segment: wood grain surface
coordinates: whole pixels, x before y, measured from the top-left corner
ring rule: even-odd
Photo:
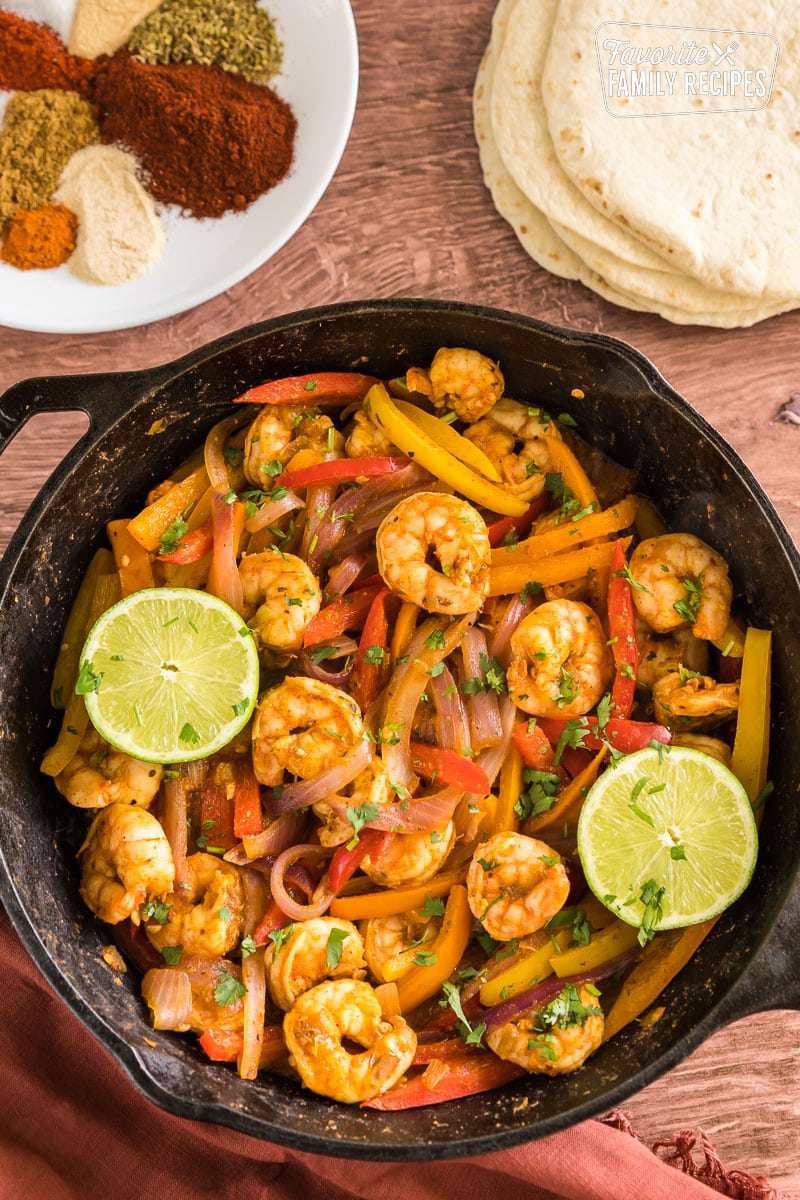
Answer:
[[[671,326],[660,319],[615,308],[577,284],[562,281],[535,266],[495,211],[483,186],[471,122],[471,85],[489,33],[493,0],[405,0],[354,0],[361,55],[360,96],[351,138],[334,181],[307,223],[269,263],[232,289],[192,312],[146,327],[91,336],[39,335],[0,327],[0,391],[24,377],[152,366],[257,320],[314,305],[352,299],[411,296],[466,300],[518,311],[577,328],[621,336],[649,356],[670,382],[732,443],[770,494],[796,541],[800,541],[800,427],[775,421],[779,409],[800,386],[800,312],[775,318],[746,331],[727,332]],[[630,1099],[626,1107],[648,1141],[692,1125],[707,1129],[727,1166],[761,1172],[787,1191],[800,1191],[800,1014],[779,1012],[745,1019],[720,1032],[665,1077]],[[34,419],[12,443],[0,464],[0,542],[4,546],[41,483],[86,425],[84,416],[72,413]]]

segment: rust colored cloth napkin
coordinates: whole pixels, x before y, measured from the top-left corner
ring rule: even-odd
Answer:
[[[220,1126],[184,1120],[161,1111],[140,1095],[108,1053],[100,1047],[44,981],[0,909],[0,969],[3,981],[3,1018],[0,1022],[0,1200],[195,1200],[207,1196],[225,1200],[435,1200],[454,1194],[465,1200],[501,1195],[504,1200],[684,1200],[710,1200],[721,1193],[747,1200],[765,1200],[778,1194],[752,1180],[754,1190],[744,1190],[721,1171],[711,1188],[684,1173],[692,1158],[674,1153],[672,1166],[626,1132],[592,1121],[527,1146],[470,1159],[423,1164],[373,1164],[305,1154],[263,1142]]]

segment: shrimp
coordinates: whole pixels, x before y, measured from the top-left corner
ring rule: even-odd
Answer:
[[[496,403],[487,416],[468,427],[463,435],[484,452],[500,473],[506,490],[524,500],[531,501],[544,491],[546,473],[550,466],[550,458],[544,437],[561,438],[557,426],[538,409],[531,409],[508,398],[503,398]]]
[[[676,629],[669,634],[657,634],[636,614],[636,635],[639,651],[639,665],[636,685],[652,689],[657,681],[666,674],[682,668],[703,673],[708,669],[708,645],[706,641],[696,638],[689,628]]]
[[[391,455],[397,449],[382,429],[377,426],[366,412],[362,410],[357,410],[354,415],[352,428],[345,442],[345,452],[347,456],[355,458]]]
[[[338,980],[322,983],[303,994],[284,1019],[284,1033],[292,1065],[308,1088],[319,1094],[344,1103],[359,1103],[373,1098],[395,1085],[410,1066],[416,1051],[417,1036],[401,1016],[384,1016],[377,996],[369,984],[354,980]],[[363,1047],[362,1053],[351,1053],[344,1043],[345,1039]]]
[[[349,921],[320,916],[292,925],[286,939],[268,947],[265,958],[269,991],[275,1003],[287,1013],[301,995],[325,980],[345,978],[362,979],[365,974],[364,947],[362,938],[356,927]]]
[[[241,984],[241,970],[238,964],[225,957],[181,953],[178,969],[185,972],[189,978],[191,993],[191,1010],[186,1023],[179,1031],[189,1030],[201,1034],[208,1029],[242,1030],[243,1024],[243,1002],[241,996],[225,997],[229,1002],[221,1006],[215,997],[215,991],[226,976]],[[150,970],[160,971],[164,968],[155,967]]]
[[[589,712],[598,702],[609,687],[613,674],[613,661],[601,623],[592,609],[582,602],[568,599],[555,599],[542,603],[520,623],[510,638],[512,658],[507,674],[509,694],[516,705],[530,715],[553,717],[576,717]]]
[[[81,896],[93,913],[108,924],[116,924],[128,918],[135,924],[140,922],[139,908],[146,900],[163,895],[171,890],[175,871],[170,845],[158,820],[143,809],[119,803],[112,803],[98,812],[77,855],[82,861]]]
[[[259,782],[266,786],[277,786],[283,783],[284,773],[288,772],[302,779],[310,779],[337,765],[344,754],[362,741],[363,729],[360,711],[354,699],[332,685],[308,678],[291,676],[262,695],[257,706],[252,728],[253,769]]]
[[[466,614],[481,608],[488,594],[491,550],[485,521],[470,504],[454,496],[441,493],[420,492],[403,500],[394,507],[378,528],[376,540],[379,572],[387,586],[405,600],[417,604],[429,612],[452,614]],[[429,565],[429,558],[437,558],[440,569]]]
[[[731,747],[724,741],[718,738],[684,732],[674,734],[671,745],[694,749],[715,758],[730,769],[732,757]]]
[[[486,1037],[489,1047],[502,1059],[510,1061],[530,1072],[554,1076],[577,1070],[600,1045],[603,1037],[604,1017],[594,994],[585,987],[567,984],[554,1000],[489,1031]]]
[[[721,637],[728,623],[732,594],[727,565],[721,556],[698,537],[687,533],[671,533],[642,541],[633,552],[630,563],[634,604],[639,614],[657,633],[666,633],[683,626],[691,626],[695,637],[712,641]]]
[[[471,861],[467,876],[467,890],[470,909],[491,936],[499,941],[509,941],[540,930],[565,904],[570,886],[566,870],[559,856],[545,842],[515,832],[501,832],[480,844]]]
[[[362,871],[377,884],[388,888],[427,883],[437,873],[455,844],[455,826],[451,820],[442,831],[398,834],[382,848],[376,862],[369,854],[365,855],[360,864]]]
[[[81,808],[103,808],[115,802],[147,809],[158,792],[163,776],[162,765],[143,762],[111,747],[90,725],[87,729],[71,762],[53,779],[58,790],[72,805]]]
[[[371,762],[347,788],[347,796],[337,795],[337,799],[344,800],[350,806],[357,808],[364,804],[373,804],[383,808],[391,803],[392,797],[390,793],[389,776],[381,758],[374,756]],[[319,842],[325,847],[335,847],[349,840],[355,835],[351,821],[342,819],[326,801],[318,801],[312,805],[313,812],[323,822],[318,831]]]
[[[441,917],[429,917],[416,910],[410,910],[404,913],[370,919],[365,922],[364,939],[366,961],[371,973],[378,983],[396,980],[412,968],[416,956],[426,945],[435,940],[441,927]],[[389,975],[383,973],[387,964],[391,964]]]
[[[302,647],[304,631],[321,606],[322,598],[317,578],[302,558],[270,548],[241,558],[239,568],[248,625],[254,632],[257,644],[268,666],[285,666]]]
[[[160,951],[167,947],[181,946],[185,953],[221,956],[230,953],[239,943],[242,927],[244,904],[243,888],[239,869],[208,853],[197,853],[186,858],[186,882],[176,891],[163,898],[163,906],[169,910],[163,923],[150,919],[145,927],[148,938],[154,947]]]
[[[428,396],[436,408],[450,407],[462,421],[475,422],[485,415],[503,395],[504,380],[498,365],[479,351],[461,348],[439,348],[428,372],[414,367],[407,373],[406,382],[410,390],[418,391]]]
[[[678,670],[664,676],[654,685],[653,694],[656,719],[660,722],[677,726],[683,729],[708,729],[720,724],[734,715],[739,709],[740,686],[738,682],[719,683],[710,677]]]
[[[309,461],[304,462],[305,467],[321,460],[331,451],[341,451],[344,445],[343,435],[336,431],[329,416],[313,413],[300,406],[272,406],[267,404],[263,406],[248,430],[244,448],[243,470],[248,481],[255,487],[264,488],[278,472],[276,464],[285,465],[301,450],[310,450]]]

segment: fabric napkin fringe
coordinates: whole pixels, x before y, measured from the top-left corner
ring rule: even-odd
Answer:
[[[732,1200],[797,1200],[787,1193],[775,1189],[765,1178],[736,1170],[726,1170],[704,1130],[682,1130],[667,1138],[660,1138],[652,1144],[651,1149],[662,1161],[710,1187]],[[630,1114],[621,1109],[615,1109],[600,1119],[602,1123],[630,1135],[639,1142],[644,1141],[631,1122]],[[702,1161],[698,1162],[694,1153],[698,1149],[702,1154]]]

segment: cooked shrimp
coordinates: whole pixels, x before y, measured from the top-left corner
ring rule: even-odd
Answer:
[[[545,437],[562,437],[556,425],[538,409],[532,409],[508,398],[503,398],[496,403],[487,416],[468,427],[463,435],[480,448],[497,468],[508,491],[524,500],[531,501],[541,494],[545,485],[545,476],[551,464]]]
[[[191,989],[191,1010],[186,1025],[181,1031],[190,1030],[199,1034],[209,1029],[241,1030],[243,1026],[243,1001],[241,996],[225,997],[231,1001],[221,1006],[215,997],[215,991],[226,976],[241,984],[241,971],[238,964],[225,957],[181,953],[178,967],[188,975]]]
[[[491,1030],[487,1035],[487,1044],[500,1058],[515,1063],[530,1072],[554,1076],[577,1070],[602,1042],[604,1018],[595,996],[585,987],[567,984],[553,1001]]]
[[[162,924],[150,918],[145,928],[149,941],[160,951],[169,946],[181,946],[187,954],[225,955],[237,947],[241,935],[244,903],[243,886],[238,868],[208,853],[197,853],[186,858],[185,881],[176,892],[163,897],[164,906],[168,908],[167,920]]]
[[[162,765],[143,762],[111,747],[90,725],[87,729],[71,762],[54,780],[57,789],[73,805],[80,808],[101,808],[115,802],[147,809],[158,792],[163,776]]]
[[[471,861],[467,876],[468,899],[471,911],[493,938],[504,941],[523,937],[542,928],[565,904],[569,891],[569,882],[566,870],[559,856],[544,842],[518,833],[502,832],[480,844]]]
[[[427,373],[428,388],[425,384],[425,373],[418,372],[407,375],[407,385],[413,390],[423,390],[431,399],[436,408],[451,408],[464,422],[476,422],[503,396],[504,380],[498,365],[486,356],[475,350],[460,348],[439,348]]]
[[[365,768],[345,790],[346,795],[337,795],[337,799],[344,800],[350,807],[357,808],[364,804],[372,804],[382,807],[391,803],[392,795],[390,790],[388,773],[380,757],[374,756],[369,766]],[[354,828],[350,822],[341,818],[325,800],[312,804],[313,813],[323,822],[318,831],[319,842],[325,847],[334,847],[350,840],[354,834]]]
[[[385,518],[378,529],[376,540],[379,571],[386,584],[403,599],[419,605],[429,612],[456,614],[474,612],[482,606],[488,594],[491,550],[486,525],[479,513],[467,502],[449,494],[420,492],[399,502]],[[439,570],[428,564],[432,556],[438,561]]]
[[[307,1087],[316,1093],[344,1103],[359,1103],[381,1094],[396,1084],[411,1064],[416,1050],[417,1036],[401,1016],[384,1017],[379,1001],[369,984],[354,979],[324,982],[304,993],[284,1019],[284,1034],[291,1057],[290,1061]],[[351,1053],[344,1044],[345,1039],[365,1048],[361,1053]]]
[[[613,661],[601,623],[592,609],[582,602],[568,599],[554,599],[541,604],[520,623],[510,638],[512,658],[507,674],[509,694],[517,706],[530,715],[554,717],[575,717],[587,713],[596,705],[608,688],[613,675]]]
[[[694,749],[715,758],[725,766],[730,768],[732,757],[732,751],[730,745],[721,739],[698,734],[684,732],[674,733],[671,745]]]
[[[248,481],[256,487],[263,489],[268,486],[277,469],[273,464],[287,465],[299,450],[310,450],[312,461],[321,461],[331,449],[340,451],[345,443],[342,435],[334,429],[331,419],[327,416],[313,413],[300,406],[273,406],[265,404],[247,431],[244,449],[243,470]],[[309,460],[303,465],[312,465]]]
[[[665,724],[671,724],[682,729],[708,729],[720,724],[731,717],[738,711],[740,690],[738,682],[720,683],[707,676],[689,674],[683,670],[664,675],[654,686],[653,695],[656,719]]]
[[[244,556],[238,564],[248,625],[254,631],[257,644],[269,666],[285,666],[302,647],[304,631],[321,606],[322,598],[317,577],[302,559],[292,554],[269,548],[258,553]]]
[[[361,868],[375,883],[388,888],[427,883],[438,871],[451,851],[455,842],[455,828],[452,821],[441,831],[418,833],[400,833],[382,847],[376,861],[368,854],[362,859]]]
[[[656,632],[665,633],[682,626],[691,626],[696,638],[714,640],[722,636],[729,620],[732,591],[727,565],[722,557],[698,537],[687,533],[670,533],[640,542],[631,556],[630,573],[634,582],[633,597],[636,609]]]
[[[82,860],[81,896],[94,914],[107,923],[116,924],[130,917],[134,924],[140,923],[139,908],[146,900],[163,895],[171,890],[175,872],[170,845],[159,822],[152,815],[140,808],[114,802],[101,810],[94,819],[77,856]]]
[[[359,743],[364,732],[358,704],[347,694],[327,683],[307,678],[290,676],[262,696],[257,706],[252,728],[253,769],[259,782],[266,786],[277,786],[283,783],[285,771],[302,779],[309,779],[336,765],[345,753]]]
[[[360,409],[354,413],[352,429],[345,442],[345,451],[348,456],[354,458],[390,455],[397,450],[383,430],[378,427],[364,410]]]
[[[378,983],[398,979],[412,968],[416,955],[438,936],[441,925],[441,917],[427,917],[415,909],[404,913],[370,919],[365,923],[364,940],[366,961],[371,973]],[[390,962],[392,968],[390,976],[384,975],[384,968]]]
[[[695,637],[690,628],[675,629],[671,634],[657,634],[636,614],[636,636],[639,652],[639,666],[637,676],[637,684],[642,687],[652,688],[661,677],[682,667],[689,670],[704,673],[708,667],[708,643]]]
[[[268,948],[265,958],[269,991],[275,1003],[285,1011],[289,1011],[301,995],[325,980],[346,978],[361,979],[365,975],[364,945],[360,934],[353,924],[345,920],[320,917],[297,923],[276,951],[274,944]]]

